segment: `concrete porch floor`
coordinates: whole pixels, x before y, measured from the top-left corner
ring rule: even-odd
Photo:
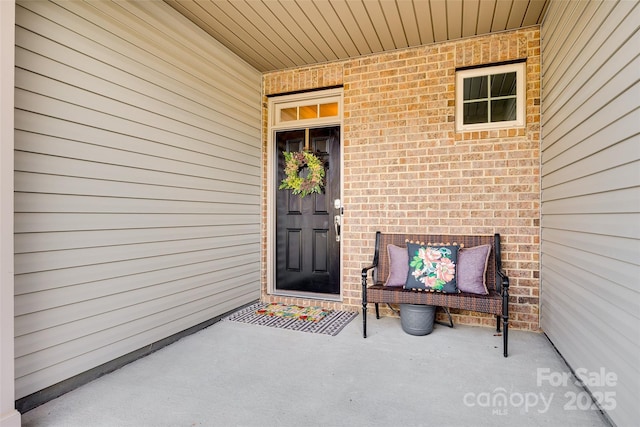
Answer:
[[[85,427],[94,426],[395,426],[609,426],[598,410],[575,408],[584,390],[575,384],[572,375],[566,385],[554,386],[547,379],[549,375],[571,371],[543,334],[510,331],[510,355],[505,359],[502,355],[502,340],[489,328],[457,326],[453,329],[438,324],[430,335],[419,337],[404,334],[398,318],[376,318],[369,315],[368,339],[362,339],[362,319],[359,315],[335,337],[225,321],[220,322],[28,412],[22,415],[22,425],[26,427],[45,426]]]

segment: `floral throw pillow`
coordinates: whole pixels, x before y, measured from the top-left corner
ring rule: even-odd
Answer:
[[[409,270],[404,287],[405,289],[424,290],[435,292],[452,293],[459,293],[456,282],[456,267],[459,246],[455,245],[428,245],[413,243],[407,243],[407,247],[409,260]]]

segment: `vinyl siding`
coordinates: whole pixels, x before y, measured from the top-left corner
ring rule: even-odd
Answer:
[[[15,349],[16,398],[20,398],[184,330],[259,298],[260,289],[261,75],[163,2],[61,2],[23,1],[16,5],[15,146]]]
[[[614,392],[615,408],[605,402],[604,408],[612,421],[619,426],[635,424],[640,417],[637,397],[640,393],[640,369],[637,362],[640,354],[640,197],[640,53],[640,3],[628,1],[602,1],[574,2],[552,1],[542,26],[542,155],[541,326],[572,368],[599,374],[601,368],[618,375],[616,385],[588,387],[597,399],[607,392]]]

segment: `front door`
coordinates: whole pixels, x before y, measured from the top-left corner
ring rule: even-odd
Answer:
[[[277,155],[277,187],[285,177],[285,161],[283,152],[301,151],[307,148],[324,162],[326,183],[321,194],[313,193],[304,197],[292,194],[292,190],[277,190],[276,205],[276,293],[308,293],[340,295],[340,247],[339,238],[341,214],[340,189],[340,127],[324,127],[320,128],[281,131],[276,133]],[[304,177],[307,171],[303,170],[299,173]]]

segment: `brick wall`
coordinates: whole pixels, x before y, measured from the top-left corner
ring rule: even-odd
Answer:
[[[344,149],[343,202],[345,207],[343,234],[343,304],[323,302],[325,307],[358,310],[361,306],[360,269],[371,261],[375,232],[419,232],[435,234],[502,234],[503,266],[511,279],[511,326],[518,329],[537,330],[539,301],[540,171],[539,145],[540,139],[540,66],[539,27],[402,50],[316,66],[265,74],[263,84],[264,95],[344,85]],[[455,132],[455,67],[495,63],[520,58],[527,58],[527,123],[525,128],[477,132]],[[495,318],[477,313],[452,311],[455,323],[495,325]],[[299,299],[273,297],[266,294],[266,274],[262,274],[264,300],[303,304],[312,302]],[[265,137],[265,166],[266,162],[266,96],[264,103]]]

